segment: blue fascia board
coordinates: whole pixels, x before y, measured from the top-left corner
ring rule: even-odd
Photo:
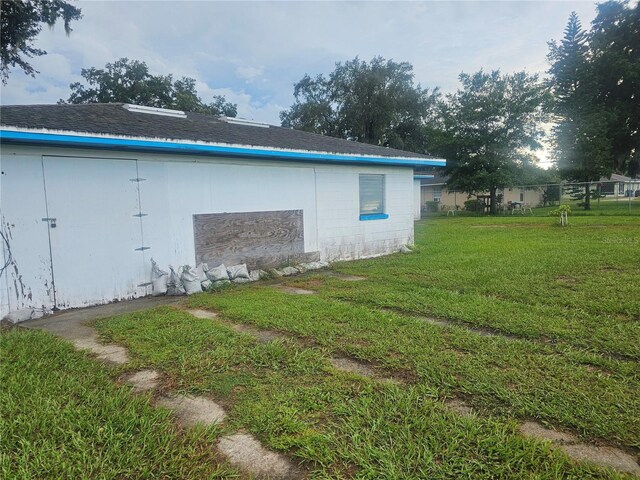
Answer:
[[[279,160],[301,162],[311,162],[349,164],[365,164],[412,167],[423,166],[446,166],[446,160],[440,159],[416,159],[397,157],[376,157],[310,152],[282,151],[265,148],[249,148],[230,146],[179,143],[179,142],[100,137],[13,131],[0,129],[0,142],[5,143],[58,146],[62,147],[91,148],[132,151],[168,153],[191,155],[219,156]]]
[[[432,179],[436,177],[433,175],[423,174],[419,174],[421,175],[414,175],[414,179],[418,180],[419,179]]]
[[[359,219],[361,221],[375,220],[388,219],[390,215],[383,213],[380,213],[376,214],[360,214]]]

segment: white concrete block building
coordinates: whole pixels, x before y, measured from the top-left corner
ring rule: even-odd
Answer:
[[[1,106],[0,206],[2,242],[2,273],[0,277],[0,318],[9,312],[28,307],[51,309],[78,307],[143,296],[150,293],[150,257],[163,266],[208,262],[211,267],[226,261],[267,268],[304,259],[345,260],[388,254],[413,241],[413,221],[417,210],[413,168],[445,164],[441,159],[235,119],[122,104]]]

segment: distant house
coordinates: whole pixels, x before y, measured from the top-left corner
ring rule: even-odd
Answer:
[[[206,262],[211,266],[247,263],[250,268],[268,268],[304,261],[335,261],[388,254],[413,241],[415,208],[413,168],[445,165],[444,159],[353,142],[245,120],[123,104],[1,106],[0,110],[2,255],[4,268],[0,280],[0,316],[25,307],[63,308],[78,307],[150,294],[151,256],[163,267]]]
[[[421,180],[421,206],[430,205],[430,202],[437,202],[439,210],[460,210],[464,208],[465,201],[472,199],[476,199],[478,195],[469,195],[463,192],[447,189],[446,177],[436,176],[432,178],[426,178]],[[497,195],[501,196],[502,200],[502,204],[507,205],[511,203],[527,204],[533,207],[542,205],[543,201],[543,191],[541,188],[529,187],[516,187],[497,190]]]
[[[602,177],[597,183],[600,189],[600,193],[606,196],[633,196],[635,191],[640,189],[640,179],[633,179],[623,175],[613,174],[609,177]],[[596,183],[594,182],[594,188]]]

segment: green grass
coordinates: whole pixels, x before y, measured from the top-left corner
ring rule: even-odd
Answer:
[[[244,428],[250,431],[271,448],[287,453],[306,466],[312,478],[558,478],[619,478],[616,474],[595,467],[570,462],[561,452],[551,450],[547,443],[525,439],[518,435],[516,421],[491,416],[466,418],[449,411],[443,403],[443,391],[423,380],[401,385],[373,381],[334,370],[328,360],[331,348],[285,339],[261,344],[248,335],[235,332],[224,320],[202,320],[168,306],[152,310],[120,316],[98,322],[98,327],[108,339],[127,345],[134,359],[131,368],[151,367],[163,369],[178,390],[208,395],[225,404],[229,414],[226,429]],[[243,288],[216,295],[204,294],[192,302],[199,305],[211,298],[240,298],[253,292],[253,288]],[[287,316],[294,317],[310,306],[299,304],[300,310],[276,297],[267,289],[255,289],[257,293],[292,308]],[[233,314],[225,312],[225,318],[234,318]],[[257,297],[249,296],[246,305]]]
[[[432,479],[459,478],[533,478],[548,479],[624,478],[610,470],[571,461],[547,442],[523,438],[517,431],[518,423],[530,419],[580,435],[584,440],[616,445],[638,454],[640,438],[640,218],[621,215],[571,216],[569,228],[559,228],[551,216],[519,216],[435,218],[416,224],[416,253],[336,264],[334,270],[368,278],[354,283],[320,272],[285,279],[286,284],[315,290],[318,295],[291,295],[262,284],[244,285],[189,297],[189,306],[216,310],[221,315],[213,320],[196,318],[175,308],[165,307],[104,319],[95,324],[105,339],[128,347],[132,361],[110,373],[64,343],[40,333],[13,331],[3,335],[3,360],[2,419],[21,417],[21,423],[2,423],[2,468],[18,477],[65,476],[96,476],[102,466],[110,477],[142,477],[151,472],[158,477],[200,477],[233,474],[212,455],[215,440],[220,433],[247,429],[270,448],[285,453],[308,470],[310,478]],[[192,432],[176,431],[165,411],[151,409],[145,396],[137,399],[110,381],[120,373],[149,367],[161,370],[172,390],[208,396],[223,404],[229,415],[223,427]],[[403,380],[401,384],[377,381],[335,370],[328,359],[344,354],[368,363],[381,375]],[[232,329],[231,322],[288,332],[289,338],[263,343]],[[445,407],[446,398],[464,398],[478,414],[464,417]],[[450,326],[431,324],[424,317],[445,319]],[[117,432],[102,440],[103,431]],[[491,337],[473,328],[495,333]]]
[[[546,339],[608,355],[617,355],[636,360],[640,358],[640,263],[640,219],[618,217],[576,218],[568,228],[556,227],[550,218],[443,218],[417,224],[417,254],[402,256],[396,255],[371,261],[344,263],[335,267],[338,271],[367,277],[369,281],[361,283],[329,282],[321,291],[322,295],[378,308],[390,308],[414,315],[433,315],[529,338]]]
[[[2,356],[0,383],[0,477],[5,479],[88,478],[236,478],[236,473],[215,457],[213,447],[219,432],[214,428],[180,432],[172,422],[168,411],[151,407],[146,396],[136,397],[129,393],[129,389],[116,387],[107,369],[84,354],[75,351],[73,346],[42,332],[14,329],[0,334],[0,349]]]

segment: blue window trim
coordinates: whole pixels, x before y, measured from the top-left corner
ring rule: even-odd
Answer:
[[[359,219],[361,221],[375,220],[388,219],[389,215],[385,213],[378,213],[374,214],[360,214]]]
[[[102,149],[199,155],[237,157],[302,162],[314,162],[338,164],[367,164],[414,167],[423,166],[446,166],[446,159],[426,159],[395,157],[365,156],[313,152],[272,150],[267,147],[259,148],[247,148],[235,146],[181,143],[169,141],[146,140],[131,138],[116,138],[15,131],[0,129],[0,143],[7,143],[44,145],[81,148],[97,148]]]

